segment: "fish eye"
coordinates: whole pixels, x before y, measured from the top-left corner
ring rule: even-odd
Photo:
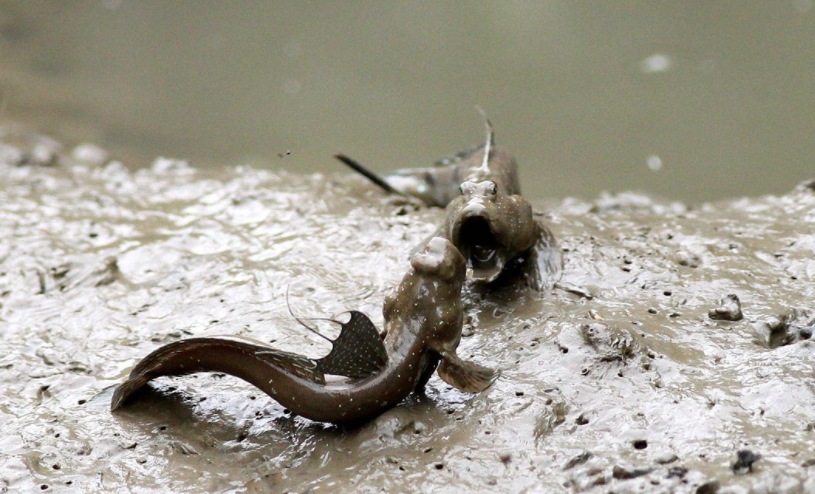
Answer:
[[[492,194],[496,194],[497,192],[497,186],[494,182],[490,182],[489,189],[490,193]]]
[[[469,181],[465,181],[459,185],[459,190],[462,195],[469,194],[473,193],[474,185],[473,183]]]

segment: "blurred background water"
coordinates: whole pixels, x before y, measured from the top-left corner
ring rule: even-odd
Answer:
[[[686,202],[784,192],[815,173],[815,7],[812,0],[649,1],[409,2],[312,2],[181,0],[170,2],[118,0],[0,0],[0,119],[17,121],[70,143],[94,141],[131,166],[143,166],[159,155],[189,159],[197,167],[247,163],[302,172],[343,170],[330,156],[343,151],[378,171],[424,165],[482,141],[483,125],[474,105],[482,106],[495,125],[498,143],[509,146],[520,162],[525,195],[534,198],[596,195],[599,191],[642,190]]]

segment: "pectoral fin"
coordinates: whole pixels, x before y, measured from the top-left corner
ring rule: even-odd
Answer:
[[[474,363],[461,360],[454,352],[444,352],[441,356],[441,360],[438,370],[439,377],[447,383],[462,391],[472,393],[482,391],[491,385],[499,376],[500,372]]]

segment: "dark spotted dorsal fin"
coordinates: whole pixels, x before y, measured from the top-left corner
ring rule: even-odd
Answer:
[[[433,167],[440,167],[459,163],[466,160],[484,148],[484,144],[477,144],[479,145],[472,146],[453,155],[442,158],[433,163]]]
[[[384,368],[388,359],[386,351],[380,335],[372,321],[363,313],[356,311],[350,311],[351,318],[346,324],[340,323],[342,327],[339,337],[332,341],[333,348],[327,356],[316,360],[317,365],[316,369],[322,373],[357,378],[367,377]]]

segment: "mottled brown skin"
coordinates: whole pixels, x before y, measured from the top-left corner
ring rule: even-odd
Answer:
[[[441,360],[440,377],[462,390],[473,392],[483,390],[497,378],[497,373],[470,363],[463,362],[455,355],[462,329],[461,288],[465,274],[464,258],[448,241],[442,238],[432,238],[425,249],[412,258],[411,267],[394,293],[387,298],[383,311],[386,324],[385,348],[387,353],[387,362],[382,369],[365,378],[326,383],[314,360],[279,351],[255,341],[233,338],[196,338],[172,343],[155,351],[143,359],[132,371],[127,381],[115,390],[111,406],[112,411],[120,408],[136,390],[154,378],[208,371],[228,373],[252,383],[295,414],[317,421],[338,423],[355,422],[369,419],[394,406],[426,382]]]
[[[434,237],[429,241],[425,250],[412,258],[412,267],[395,291],[387,296],[383,309],[383,315],[386,321],[387,334],[391,343],[388,347],[388,354],[404,356],[415,351],[403,344],[407,335],[419,335],[421,347],[428,350],[428,361],[421,371],[420,378],[414,387],[423,387],[440,361],[439,376],[446,382],[463,391],[476,392],[483,390],[498,377],[498,373],[471,363],[460,361],[455,352],[460,342],[463,323],[463,313],[461,301],[461,290],[465,277],[465,260],[449,241],[441,237]],[[391,330],[401,333],[398,338],[391,338]]]

